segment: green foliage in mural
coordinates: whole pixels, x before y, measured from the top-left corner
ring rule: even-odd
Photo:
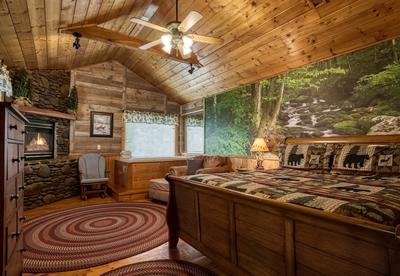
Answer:
[[[249,153],[250,144],[256,136],[263,136],[271,140],[270,149],[286,137],[366,134],[385,133],[392,134],[396,133],[400,134],[400,125],[394,125],[396,121],[400,123],[400,40],[396,39],[353,53],[345,55],[315,64],[302,67],[289,73],[253,84],[235,89],[229,92],[206,98],[206,153],[242,154]]]

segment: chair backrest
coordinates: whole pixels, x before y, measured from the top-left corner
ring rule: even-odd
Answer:
[[[104,178],[105,176],[105,161],[103,157],[99,154],[95,153],[91,153],[89,154],[85,154],[79,157],[79,169],[82,175],[82,179],[91,179]]]

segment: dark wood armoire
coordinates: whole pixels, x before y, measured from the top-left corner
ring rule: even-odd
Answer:
[[[1,192],[0,202],[2,211],[0,217],[1,223],[0,234],[2,238],[1,243],[1,251],[0,271],[1,275],[14,276],[22,274],[22,263],[23,241],[22,235],[23,227],[23,220],[26,218],[23,216],[24,172],[24,142],[26,118],[12,105],[1,101],[0,106],[0,156],[2,156],[0,163],[0,194]]]

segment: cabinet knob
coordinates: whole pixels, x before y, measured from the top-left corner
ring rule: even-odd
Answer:
[[[17,232],[11,234],[11,237],[14,238],[18,238],[21,234],[21,233],[17,231]]]
[[[25,157],[20,157],[21,162],[23,160],[25,160]]]
[[[17,130],[17,125],[16,124],[14,125],[9,125],[10,130],[13,129]]]
[[[26,134],[26,132],[27,131],[23,130],[22,129],[21,134]]]
[[[25,221],[26,220],[26,216],[22,216],[18,219],[21,221]]]
[[[20,161],[21,160],[17,158],[13,158],[12,161],[12,163],[17,162],[19,163]]]
[[[11,195],[10,199],[11,197],[11,200],[17,199],[20,197],[16,194],[12,194],[14,195]]]
[[[25,190],[25,185],[18,187],[19,192],[20,191]]]
[[[26,252],[28,250],[26,248],[22,248],[20,251],[22,252]]]

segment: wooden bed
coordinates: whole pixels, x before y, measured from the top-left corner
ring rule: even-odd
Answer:
[[[167,221],[169,228],[169,247],[175,248],[180,237],[207,256],[230,274],[237,275],[335,275],[400,275],[400,226],[392,227],[348,217],[328,213],[304,207],[272,200],[252,197],[232,191],[218,188],[173,176],[167,176],[170,185],[170,198],[167,210]],[[386,136],[357,136],[287,139],[286,143],[330,143],[381,144],[400,143],[400,136],[396,135]]]

